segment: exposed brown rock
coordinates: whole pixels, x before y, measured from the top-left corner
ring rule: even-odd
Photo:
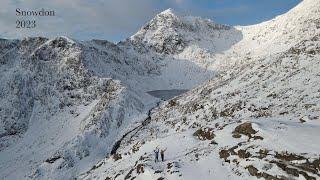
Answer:
[[[260,136],[253,136],[253,139],[256,140],[263,140],[264,138]]]
[[[280,153],[276,152],[275,158],[285,161],[301,160],[307,159],[306,158],[300,155],[295,154],[291,153],[285,152]]]
[[[242,124],[238,126],[237,126],[233,132],[233,134],[242,134],[248,136],[250,139],[252,136],[252,135],[257,133],[257,131],[256,131],[252,128],[252,124],[250,122],[246,122]]]
[[[230,156],[230,155],[228,150],[221,150],[219,153],[220,158],[225,160],[225,162],[231,162],[226,159]]]
[[[173,167],[173,163],[168,163],[167,165],[167,169],[171,169]]]
[[[215,136],[213,132],[213,129],[211,128],[201,128],[197,130],[193,135],[198,137],[198,139],[203,141],[206,140],[212,140]]]
[[[270,150],[264,149],[260,149],[259,152],[259,158],[262,159],[266,157],[268,155],[269,151]]]
[[[129,179],[133,179],[136,177],[132,177],[132,173],[134,170],[135,169],[131,169],[125,177],[124,179],[126,180]]]
[[[304,176],[307,180],[316,180],[316,178],[312,176],[310,176],[305,172],[295,168],[288,167],[288,165],[284,163],[280,162],[272,161],[270,162],[274,163],[280,168],[287,173],[296,177],[299,177],[300,174]]]
[[[138,164],[136,168],[137,174],[144,173],[144,166],[142,164]]]
[[[248,158],[252,155],[250,153],[245,151],[245,150],[240,149],[238,152],[238,156],[243,159]]]
[[[172,107],[172,106],[176,106],[177,104],[177,103],[176,99],[171,99],[173,100],[170,100],[168,104]]]
[[[247,168],[251,176],[258,176],[259,172],[258,174],[258,169],[251,165],[250,165],[246,167],[246,170]]]
[[[122,159],[122,158],[121,154],[115,153],[117,154],[115,154],[112,156],[114,160],[114,161],[118,161],[118,160]]]
[[[254,177],[260,178],[262,177],[267,180],[281,180],[288,179],[283,177],[280,178],[273,176],[264,172],[259,172],[257,168],[256,168],[252,165],[250,165],[246,167],[246,170],[247,168],[251,176],[256,176]]]
[[[298,120],[302,123],[303,123],[307,122],[302,118],[301,118]]]
[[[238,133],[235,133],[231,136],[234,138],[240,138],[242,136]]]

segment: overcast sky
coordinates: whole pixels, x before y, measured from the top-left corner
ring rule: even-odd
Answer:
[[[233,25],[245,25],[254,24],[271,19],[278,15],[282,14],[298,4],[301,0],[0,0],[0,37],[9,38],[19,38],[27,36],[41,36],[52,37],[62,35],[77,39],[85,40],[90,39],[104,39],[116,42],[126,38],[133,34],[158,13],[168,8],[172,8],[178,12],[188,15],[199,16],[211,19],[218,23]],[[56,17],[24,18],[16,17],[16,8],[23,10],[39,10],[42,8],[49,10],[55,10]],[[16,29],[16,19],[35,19],[37,22],[37,28],[33,29]]]

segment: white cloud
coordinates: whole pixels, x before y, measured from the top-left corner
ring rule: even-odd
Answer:
[[[248,14],[255,12],[250,12],[251,6],[248,6],[248,3],[240,6],[220,7],[220,6],[208,8],[203,3],[199,3],[193,0],[0,0],[0,37],[15,38],[20,38],[28,36],[39,36],[52,37],[62,35],[77,39],[96,39],[121,40],[135,33],[142,26],[158,13],[168,8],[173,8],[183,14],[190,15],[201,16],[207,18],[213,18],[214,21],[220,20],[221,23],[225,23],[226,20],[232,23],[236,21],[244,21],[241,15],[248,18]],[[35,29],[16,29],[15,25],[17,18],[14,12],[16,8],[31,10],[37,10],[42,8],[55,10],[57,16],[53,17],[48,17],[36,18],[38,27]],[[226,1],[224,0],[215,0],[218,1]]]
[[[75,0],[71,1],[61,0],[30,0],[26,1],[22,0],[0,0],[0,36],[11,38],[21,38],[27,36],[46,36],[51,37],[60,35],[64,35],[79,39],[104,38],[110,39],[112,40],[127,36],[137,31],[140,27],[154,16],[158,12],[170,6],[170,2],[165,5],[161,4],[156,0],[83,0]],[[17,18],[15,11],[16,8],[28,10],[51,9],[55,11],[56,17],[44,17],[28,18],[37,20],[37,28],[33,29],[16,29],[15,24],[17,19],[27,19],[25,18]]]

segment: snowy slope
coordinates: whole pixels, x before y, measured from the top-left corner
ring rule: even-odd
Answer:
[[[215,78],[185,94],[163,103],[151,113],[150,118],[145,120],[145,126],[128,134],[122,141],[121,145],[116,154],[99,162],[93,167],[79,176],[80,179],[210,179],[255,179],[259,178],[270,179],[320,179],[320,146],[317,142],[320,135],[320,100],[320,70],[319,66],[320,50],[320,20],[320,1],[305,0],[289,12],[270,21],[257,25],[245,27],[237,27],[243,34],[243,39],[226,51],[213,55],[217,59],[210,66],[220,73]],[[156,146],[163,148],[168,148],[166,162],[153,163],[153,151]]]
[[[241,32],[230,26],[217,24],[208,19],[202,19],[198,17],[187,16],[183,16],[171,9],[167,9],[159,14],[143,27],[135,34],[120,44],[131,45],[140,52],[156,52],[161,54],[170,55],[177,59],[186,59],[195,63],[203,66],[209,62],[212,55],[226,50],[236,43],[241,40],[242,36]]]
[[[27,38],[23,40],[0,40],[0,118],[0,175],[5,179],[161,179],[255,179],[259,178],[272,179],[320,179],[320,147],[317,141],[320,134],[319,108],[320,44],[320,0],[305,0],[296,7],[287,13],[267,22],[252,26],[238,27],[229,27],[196,17],[182,16],[170,9],[159,14],[134,35],[122,42],[114,44],[107,41],[97,40],[82,42],[63,37],[51,39],[41,38]],[[147,93],[150,90],[193,89],[185,94],[163,102]],[[165,162],[154,163],[152,150],[157,146],[167,149]]]
[[[235,28],[241,32],[243,38],[237,43],[229,49],[221,54],[218,54],[213,58],[218,59],[211,64],[211,68],[215,68],[231,64],[240,59],[250,59],[261,58],[276,53],[282,52],[287,50],[293,46],[298,42],[308,39],[319,33],[319,0],[304,0],[304,1],[288,12],[273,19],[272,20],[255,25],[249,26],[236,26]]]
[[[125,69],[119,71],[109,68],[108,73],[109,78],[100,77],[96,74],[91,73],[83,58],[89,54],[79,43],[64,37],[60,37],[50,40],[43,38],[28,38],[21,41],[7,41],[2,44],[10,49],[4,48],[6,52],[1,60],[1,69],[3,86],[1,86],[1,122],[2,126],[1,133],[1,176],[12,179],[18,179],[31,174],[33,168],[38,166],[47,159],[58,154],[61,160],[55,165],[63,169],[74,165],[81,159],[88,156],[88,161],[96,161],[98,157],[104,157],[108,149],[104,147],[112,138],[117,131],[115,127],[119,128],[126,123],[128,118],[132,119],[135,115],[139,115],[146,107],[137,93],[122,85],[119,81],[110,79],[110,77],[117,77],[124,73],[138,74],[133,65],[121,66]],[[107,53],[97,58],[112,60]],[[123,63],[124,58],[118,57],[118,63]],[[143,70],[138,64],[136,69]],[[11,173],[16,169],[19,173]],[[148,102],[146,97],[144,102]]]
[[[111,150],[112,146],[130,124],[141,121],[148,111],[159,99],[149,95],[146,91],[168,89],[188,89],[212,77],[212,72],[206,70],[187,60],[177,60],[172,57],[163,58],[161,54],[147,55],[138,53],[134,51],[127,51],[125,47],[114,44],[107,41],[97,40],[82,42],[63,37],[49,39],[39,37],[20,40],[1,40],[1,81],[0,122],[1,126],[0,133],[0,170],[2,177],[7,179],[36,178],[45,179],[54,177],[60,179],[73,177],[92,166],[98,161],[108,155]],[[181,71],[176,70],[183,67]]]
[[[132,133],[124,141],[116,156],[104,160],[96,165],[101,167],[87,172],[79,177],[86,179],[93,178],[100,179],[117,177],[120,179],[132,177],[139,179],[156,179],[162,177],[166,179],[192,179],[196,178],[207,179],[215,178],[224,179],[254,179],[254,177],[261,177],[273,179],[319,179],[320,145],[316,142],[320,134],[319,107],[319,78],[320,72],[318,59],[320,55],[319,47],[320,43],[319,34],[309,40],[299,43],[288,51],[238,67],[232,67],[232,78],[217,79],[182,96],[163,104],[151,114],[151,122],[137,133]],[[164,163],[153,163],[153,155],[152,150],[157,146],[168,148],[167,158]]]

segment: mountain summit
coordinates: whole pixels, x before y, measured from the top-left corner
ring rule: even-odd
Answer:
[[[179,15],[172,9],[167,9],[157,15],[134,35],[129,39],[135,44],[142,44],[147,47],[153,49],[156,53],[175,54],[180,53],[188,46],[195,44],[199,44],[204,40],[206,36],[212,38],[211,41],[212,41],[223,32],[230,31],[232,28],[228,26],[216,24],[210,20],[206,19],[202,19],[198,17],[185,16]],[[210,43],[217,44],[212,42]]]

